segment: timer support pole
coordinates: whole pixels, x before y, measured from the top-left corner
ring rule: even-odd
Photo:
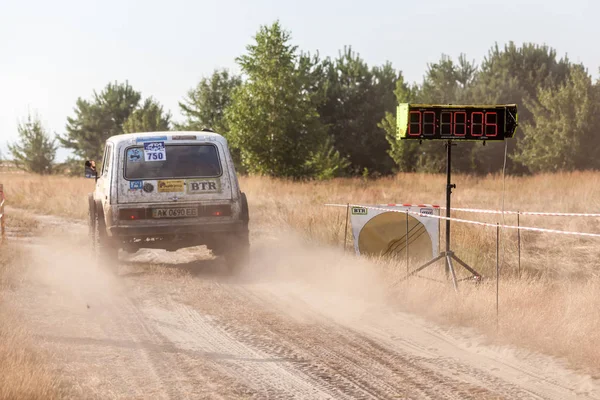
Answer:
[[[438,256],[409,273],[407,275],[402,281],[407,279],[440,260],[444,260],[446,276],[451,274],[453,285],[455,290],[458,290],[458,282],[453,264],[453,260],[459,264],[472,274],[472,278],[479,280],[481,279],[481,275],[466,263],[458,257],[455,254],[451,249],[451,221],[446,218],[446,249]],[[447,157],[447,167],[446,172],[447,176],[446,195],[446,217],[450,219],[451,213],[451,199],[452,189],[456,189],[456,185],[451,183],[451,149],[453,145],[452,141],[448,140],[446,143]]]
[[[452,189],[456,188],[456,185],[451,183],[451,149],[454,144],[449,139],[445,145],[447,152],[447,160],[446,171],[447,175],[446,196],[446,217],[448,218],[445,222],[446,228],[446,232],[445,236],[446,242],[446,255],[451,255],[450,244],[450,234],[451,228],[450,224],[451,222],[449,219],[451,215],[451,199]],[[445,267],[446,277],[448,277],[448,274],[451,270],[453,277],[453,282],[456,288],[456,281],[452,263],[450,258],[446,257],[447,262]]]

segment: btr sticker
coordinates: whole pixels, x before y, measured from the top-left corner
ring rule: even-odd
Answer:
[[[208,179],[203,180],[192,180],[187,182],[187,191],[189,194],[210,193],[216,193],[221,192],[220,180]]]
[[[421,208],[420,211],[421,214],[432,215],[433,215],[433,209],[429,208]]]
[[[138,148],[132,148],[127,150],[127,160],[130,162],[138,162],[142,160],[142,151]]]
[[[130,190],[142,190],[143,188],[143,181],[139,180],[135,180],[137,181],[131,181],[129,182]]]
[[[144,145],[144,160],[147,162],[166,161],[166,155],[165,146],[164,142],[145,142]]]
[[[170,192],[184,192],[184,180],[159,180],[158,183],[158,192],[163,192],[161,193]]]
[[[352,215],[367,215],[368,213],[368,212],[367,208],[361,207],[352,207],[351,211]]]

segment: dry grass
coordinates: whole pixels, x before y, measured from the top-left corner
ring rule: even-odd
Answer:
[[[10,206],[34,211],[38,213],[83,219],[87,214],[87,195],[94,189],[94,180],[90,179],[58,176],[39,176],[27,174],[0,173],[0,183],[4,184],[4,189],[8,205]]]
[[[371,181],[356,179],[343,179],[327,182],[294,183],[287,181],[254,177],[242,179],[242,187],[248,194],[251,205],[251,219],[260,233],[290,227],[319,242],[341,246],[344,236],[345,208],[323,207],[325,203],[347,204],[428,203],[444,205],[445,199],[445,175],[400,174],[394,177]],[[579,172],[528,177],[507,177],[504,209],[509,210],[534,211],[593,212],[600,210],[600,173]],[[600,240],[544,233],[522,232],[522,268],[539,275],[564,276],[600,276],[597,261],[600,257]],[[454,223],[452,241],[454,249],[466,261],[476,266],[489,276],[494,274],[496,229]],[[453,206],[495,209],[502,208],[503,181],[500,176],[477,177],[458,175],[453,180],[457,185],[453,198]],[[587,232],[600,232],[600,218],[578,218],[521,216],[521,225]],[[502,242],[501,255],[504,273],[509,274],[518,268],[516,230],[501,231]],[[454,212],[453,217],[498,223],[503,223],[501,216]],[[516,216],[510,215],[504,217],[506,225],[517,225]],[[352,242],[348,234],[348,246]]]
[[[12,289],[16,287],[22,280],[24,276],[27,263],[25,253],[25,251],[19,247],[10,244],[0,245],[0,292]]]
[[[394,288],[399,307],[423,315],[439,323],[474,328],[485,335],[492,341],[502,344],[513,344],[565,359],[571,367],[578,369],[597,377],[600,373],[600,319],[597,311],[600,307],[600,299],[597,295],[600,290],[600,280],[578,281],[568,280],[564,282],[529,276],[520,279],[510,278],[502,280],[500,284],[498,325],[496,320],[495,282],[488,282],[479,286],[470,284],[462,285],[460,293],[456,294],[449,285],[443,286],[434,282],[414,279],[408,284],[398,286]]]
[[[513,343],[565,358],[573,365],[598,374],[600,363],[600,316],[597,311],[600,307],[598,294],[600,287],[600,240],[559,235],[524,232],[522,236],[522,276],[517,275],[516,231],[502,231],[501,257],[503,261],[500,288],[500,318],[497,330],[495,312],[495,286],[489,282],[475,287],[464,283],[458,297],[449,287],[413,278],[409,284],[396,284],[406,269],[403,264],[377,261],[373,265],[387,275],[402,308],[424,314],[438,322],[472,327],[502,342]],[[371,181],[359,179],[341,179],[328,182],[296,182],[256,177],[241,178],[241,184],[250,201],[253,240],[259,242],[265,238],[276,237],[290,228],[312,241],[341,247],[344,236],[345,209],[323,207],[324,203],[425,203],[444,204],[445,175],[401,174],[394,177]],[[505,209],[528,211],[594,212],[600,211],[600,173],[578,172],[525,177],[506,177]],[[0,182],[5,184],[9,204],[43,213],[60,215],[84,219],[86,214],[86,194],[92,190],[93,181],[77,178],[0,174]],[[458,255],[489,277],[494,278],[496,229],[457,224],[453,225],[453,246]],[[477,177],[458,175],[452,180],[458,185],[453,196],[453,206],[498,209],[502,207],[503,180],[498,176]],[[600,218],[529,217],[521,217],[521,225],[600,233]],[[456,212],[453,216],[491,222],[503,222],[499,216],[471,214]],[[505,216],[506,224],[516,224],[515,216]],[[351,245],[350,233],[347,245]]]
[[[52,372],[48,371],[46,359],[48,355],[41,351],[31,338],[31,334],[24,326],[18,315],[10,308],[6,306],[4,296],[17,285],[21,282],[28,265],[26,253],[22,249],[9,245],[2,245],[0,249],[0,321],[3,321],[0,325],[0,399],[54,399],[67,397],[67,392],[61,386],[60,380]]]
[[[403,308],[426,315],[439,322],[475,328],[500,342],[517,344],[567,359],[572,365],[597,375],[600,370],[600,316],[597,311],[600,307],[600,240],[544,233],[522,232],[522,277],[517,274],[518,265],[516,231],[501,231],[502,240],[500,257],[503,262],[500,289],[500,320],[496,328],[495,299],[495,285],[491,282],[478,286],[464,284],[458,297],[451,287],[413,278],[408,285],[395,284],[407,269],[403,263],[378,262],[394,289]],[[312,240],[342,247],[346,209],[323,207],[325,203],[383,204],[388,203],[423,203],[444,204],[445,175],[401,174],[394,177],[366,182],[360,179],[345,179],[328,182],[295,183],[272,179],[252,177],[243,179],[241,183],[251,202],[252,231],[268,235],[291,227]],[[600,173],[578,172],[527,177],[507,177],[504,207],[508,210],[574,212],[598,212],[600,208]],[[453,227],[452,244],[458,255],[489,277],[494,279],[496,234],[495,229],[455,223]],[[457,175],[453,180],[457,185],[453,198],[453,206],[495,209],[502,208],[503,181],[500,176],[477,177]],[[600,218],[537,217],[521,216],[521,225],[600,233]],[[470,214],[457,212],[453,215],[461,218],[502,223],[502,216]],[[506,225],[516,225],[516,216],[505,216]],[[351,248],[351,232],[347,244]]]

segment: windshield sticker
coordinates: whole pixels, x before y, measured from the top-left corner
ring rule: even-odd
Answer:
[[[136,142],[140,142],[155,141],[166,141],[168,140],[167,136],[151,136],[149,137],[140,137],[136,139]]]
[[[210,193],[216,193],[221,192],[220,180],[210,179],[205,179],[201,180],[188,180],[187,185],[187,193],[191,194]]]
[[[158,192],[184,192],[184,180],[159,180],[158,183]]]
[[[138,162],[142,160],[142,152],[137,148],[132,148],[127,150],[127,160],[130,162]]]
[[[130,190],[139,190],[143,189],[143,181],[139,180],[134,180],[136,181],[130,181]]]
[[[164,142],[148,142],[144,144],[144,158],[146,162],[166,161],[166,155],[165,146]]]

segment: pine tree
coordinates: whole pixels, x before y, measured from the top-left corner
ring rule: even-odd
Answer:
[[[390,146],[388,153],[395,163],[397,170],[405,172],[410,171],[415,171],[418,163],[418,143],[410,141],[403,141],[398,139],[396,112],[386,112],[385,116],[378,125],[382,129],[385,131],[385,136]],[[417,86],[410,86],[405,82],[404,78],[401,74],[399,78],[396,82],[396,87],[394,91],[394,95],[396,99],[396,104],[412,102],[415,98],[418,90]]]
[[[51,139],[44,129],[38,116],[32,117],[30,113],[25,120],[19,124],[17,128],[19,137],[19,141],[8,146],[16,167],[29,172],[40,174],[51,174],[53,171],[54,161],[56,156],[57,146],[54,139]]]
[[[161,105],[151,97],[148,97],[140,108],[135,109],[127,119],[123,125],[123,133],[146,132],[151,132],[166,131],[170,130],[170,120],[171,116],[170,113],[165,113]]]
[[[247,54],[236,59],[246,78],[245,83],[234,91],[231,106],[227,109],[226,116],[230,129],[230,140],[235,148],[239,148],[242,162],[249,172],[274,176],[296,177],[315,176],[320,172],[314,170],[315,166],[324,164],[314,162],[316,153],[326,157],[336,156],[323,146],[329,138],[316,110],[313,86],[315,65],[297,53],[297,48],[290,44],[290,34],[281,27],[278,21],[270,26],[262,26],[255,37],[255,42],[247,47]]]
[[[79,158],[99,160],[102,154],[105,142],[108,137],[124,133],[123,125],[138,105],[141,97],[140,93],[136,91],[128,84],[111,83],[106,86],[102,92],[98,93],[94,92],[91,102],[80,98],[76,101],[75,117],[67,117],[66,134],[57,137],[63,147],[71,149]]]
[[[235,75],[231,75],[227,70],[215,70],[209,78],[202,78],[196,87],[188,91],[187,95],[179,105],[182,113],[186,118],[185,122],[176,126],[182,130],[200,130],[204,128],[210,128],[226,136],[229,130],[226,123],[225,116],[225,112],[231,103],[232,94],[235,89],[241,85],[241,78]]]
[[[325,68],[326,84],[324,101],[318,108],[321,119],[327,126],[332,137],[335,148],[349,159],[351,172],[360,173],[365,169],[380,174],[386,174],[392,171],[393,161],[388,154],[389,144],[385,138],[385,131],[378,126],[386,112],[393,112],[396,106],[393,91],[399,73],[388,63],[378,67],[370,68],[367,64],[351,47],[346,47],[335,60],[325,60]]]
[[[524,43],[521,47],[510,41],[501,49],[497,44],[491,48],[483,61],[471,90],[473,103],[490,104],[514,103],[518,105],[520,126],[517,130],[515,139],[510,140],[506,143],[508,152],[507,171],[515,173],[522,173],[527,172],[527,168],[522,165],[514,155],[519,152],[522,131],[520,127],[531,122],[533,117],[533,112],[530,107],[534,104],[540,89],[555,89],[567,80],[571,69],[568,57],[558,59],[556,51],[548,46],[542,46],[531,43]],[[504,146],[500,143],[490,143],[486,146],[475,146],[473,157],[476,170],[482,172],[492,172],[500,170],[503,166]]]
[[[593,85],[591,78],[582,66],[574,66],[566,83],[555,89],[551,88],[540,88],[536,101],[528,104],[528,108],[532,113],[532,119],[522,125],[523,138],[515,159],[523,164],[533,172],[549,172],[579,169],[600,168],[600,159],[597,155],[600,151],[600,139],[598,135],[598,128],[600,121],[600,97],[598,91],[598,87]]]

